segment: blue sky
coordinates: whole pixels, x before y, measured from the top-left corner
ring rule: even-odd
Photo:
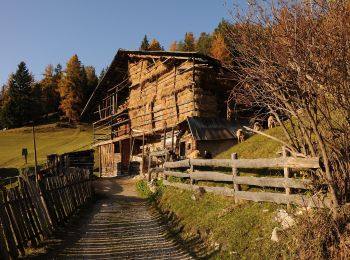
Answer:
[[[98,0],[0,0],[0,85],[6,82],[9,74],[15,71],[20,61],[25,61],[29,69],[34,75],[36,79],[40,79],[45,67],[50,63],[55,65],[60,62],[64,67],[66,62],[72,55],[77,54],[84,65],[93,65],[99,75],[102,68],[109,64],[119,48],[130,49],[138,49],[143,36],[147,34],[149,40],[155,36],[167,50],[172,41],[183,39],[185,32],[192,31],[197,37],[202,31],[211,32],[223,18],[229,18],[229,10],[232,6],[233,0]],[[233,1],[237,4],[241,1]]]

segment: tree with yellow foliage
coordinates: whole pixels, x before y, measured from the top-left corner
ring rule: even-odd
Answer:
[[[216,33],[213,37],[213,40],[210,55],[211,53],[211,56],[219,60],[224,64],[229,64],[230,60],[230,53],[225,42],[224,36],[220,33]]]
[[[159,42],[159,41],[154,38],[153,38],[150,43],[149,46],[148,50],[151,51],[157,51],[162,50],[162,48]]]
[[[58,85],[61,99],[60,108],[69,120],[70,121],[79,121],[80,114],[83,104],[82,105],[83,97],[83,89],[85,82],[84,82],[86,77],[84,69],[81,64],[79,60],[77,55],[73,55],[67,63],[66,68]]]

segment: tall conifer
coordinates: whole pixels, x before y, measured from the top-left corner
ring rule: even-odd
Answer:
[[[79,60],[77,55],[73,55],[67,63],[66,68],[58,85],[61,99],[60,108],[66,116],[70,121],[79,121],[79,117],[83,106],[83,97],[84,99],[83,91],[85,80],[84,74],[85,72]]]

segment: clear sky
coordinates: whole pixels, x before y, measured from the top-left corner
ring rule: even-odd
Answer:
[[[34,75],[36,79],[40,79],[45,67],[50,63],[54,65],[60,62],[63,66],[72,55],[77,54],[84,65],[93,65],[98,75],[102,68],[109,64],[119,48],[130,49],[138,49],[144,35],[147,34],[150,41],[154,36],[167,50],[172,41],[183,39],[185,32],[192,31],[196,37],[203,31],[212,32],[222,18],[229,18],[229,10],[232,6],[233,0],[0,0],[0,85],[6,82],[9,74],[15,71],[20,61],[25,61],[29,69]]]

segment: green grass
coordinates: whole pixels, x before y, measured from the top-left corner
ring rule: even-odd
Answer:
[[[216,156],[216,158],[221,159],[226,158],[230,158],[232,153],[237,153],[238,158],[244,158],[248,159],[249,158],[253,159],[258,158],[272,158],[281,156],[276,153],[281,151],[282,144],[267,137],[258,134],[254,134],[254,135],[250,137],[245,141],[232,147],[229,149]],[[277,127],[272,129],[266,130],[264,132],[281,140],[285,139],[282,127]]]
[[[279,225],[273,220],[277,209],[285,208],[284,206],[271,203],[265,203],[243,202],[239,204],[235,204],[233,198],[219,196],[207,193],[197,200],[191,198],[192,192],[169,187],[166,187],[158,197],[157,205],[163,213],[170,212],[176,217],[176,226],[172,227],[173,235],[176,235],[178,240],[191,251],[194,256],[209,259],[276,259],[289,258],[288,251],[283,249],[280,244],[271,241],[271,234],[274,227]],[[199,234],[203,242],[193,246],[192,240]],[[205,252],[200,248],[205,242]]]
[[[36,126],[36,144],[37,148],[38,164],[46,163],[46,155],[56,153],[60,154],[62,153],[80,150],[89,149],[92,141],[92,128],[88,125],[79,125],[75,128],[64,128],[58,127],[54,124]],[[20,128],[12,129],[5,131],[0,131],[0,168],[20,168],[32,166],[34,165],[34,154],[32,133],[31,127],[22,127]],[[22,148],[28,148],[28,164],[24,164],[24,159],[21,154]]]

